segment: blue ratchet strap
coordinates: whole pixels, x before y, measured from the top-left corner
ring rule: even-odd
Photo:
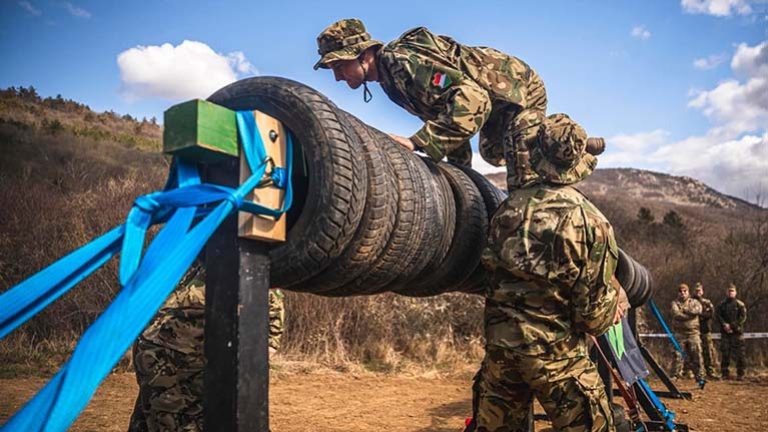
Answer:
[[[119,250],[124,231],[124,225],[120,225],[84,246],[72,252],[41,271],[0,295],[0,340],[64,294],[70,289],[112,258]]]
[[[641,378],[638,382],[643,390],[656,408],[662,415],[664,419],[665,424],[669,431],[674,431],[677,427],[674,421],[676,416],[674,412],[667,409],[645,380]]]
[[[265,173],[267,164],[262,142],[255,125],[252,112],[237,112],[238,123],[249,122],[253,127],[240,127],[240,135],[253,175],[236,189],[215,185],[201,184],[195,165],[178,159],[174,162],[165,190],[138,198],[125,223],[68,255],[24,282],[0,295],[0,334],[4,336],[61,295],[113,256],[122,247],[120,278],[123,288],[103,313],[84,333],[70,358],[44,388],[2,427],[2,431],[62,431],[70,426],[95,392],[97,387],[151,319],[177,284],[221,222],[238,209],[246,210],[245,196],[258,185]],[[160,221],[168,221],[150,245],[142,259],[141,254],[147,227]],[[285,200],[282,209],[268,209],[251,202],[249,208],[267,210],[277,217],[290,207],[292,196],[290,182],[282,182],[286,189]],[[291,171],[291,150],[289,148],[286,171],[289,179]],[[214,208],[199,206],[219,202]],[[287,146],[292,144],[289,134]],[[192,228],[194,220],[200,221]]]
[[[664,330],[670,339],[674,347],[681,355],[686,356],[681,347],[681,346],[672,333],[652,298],[648,302],[648,303],[652,312],[662,326]]]

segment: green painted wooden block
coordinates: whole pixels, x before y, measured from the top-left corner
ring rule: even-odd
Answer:
[[[235,157],[239,156],[236,116],[234,111],[200,99],[196,99],[173,106],[164,112],[163,152],[184,158],[204,162],[214,162],[230,156]]]

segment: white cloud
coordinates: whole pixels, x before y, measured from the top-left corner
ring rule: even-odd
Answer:
[[[733,78],[720,83],[714,89],[697,92],[689,103],[689,107],[700,109],[707,117],[714,121],[717,125],[713,132],[731,138],[742,133],[768,128],[768,40],[752,47],[742,43],[738,46],[731,62],[731,67],[735,74],[744,78],[743,82]]]
[[[227,54],[219,54],[202,42],[185,40],[177,46],[168,43],[158,46],[138,46],[124,51],[118,55],[117,60],[123,85],[121,93],[130,100],[145,98],[160,98],[172,100],[181,100],[195,98],[204,98],[220,88],[238,79],[242,75],[259,73],[247,59],[243,53],[238,51]]]
[[[693,65],[696,69],[703,70],[708,70],[713,69],[723,63],[726,59],[726,55],[722,54],[715,54],[702,58],[698,58],[694,60]]]
[[[624,167],[642,165],[647,163],[646,156],[662,145],[668,142],[670,132],[660,129],[652,131],[634,134],[623,134],[614,136],[606,139],[607,145],[607,152],[599,157],[600,166]]]
[[[722,83],[712,90],[700,92],[694,99],[689,102],[688,106],[699,109],[708,117],[719,124],[718,128],[724,133],[735,133],[753,131],[761,127],[765,127],[768,120],[768,76],[752,78],[745,83],[741,83],[735,80],[729,80]]]
[[[745,194],[755,189],[759,190],[768,186],[768,136],[768,132],[761,135],[745,135],[739,138],[724,141],[716,134],[692,137],[659,148],[652,156],[655,160],[666,162],[671,173],[697,178],[727,193],[747,198]]]
[[[608,151],[600,159],[601,166],[649,166],[678,175],[685,175],[699,179],[724,192],[746,198],[749,192],[768,187],[768,72],[767,41],[752,47],[745,44],[739,45],[731,61],[731,66],[734,74],[743,77],[743,81],[733,78],[720,83],[712,89],[694,92],[687,106],[701,111],[711,122],[712,126],[705,134],[676,141],[670,140],[670,134],[662,129],[630,135],[619,135],[607,139]]]
[[[630,33],[631,35],[632,36],[641,40],[646,40],[650,38],[651,36],[651,32],[643,25],[634,26]]]
[[[62,4],[67,10],[71,15],[79,18],[83,18],[87,19],[91,17],[92,15],[90,12],[69,2],[64,1]]]
[[[32,15],[36,16],[40,16],[42,13],[42,11],[34,7],[34,6],[31,2],[27,1],[20,1],[19,0],[18,5]]]
[[[474,152],[472,159],[472,168],[482,174],[487,174],[492,173],[503,172],[507,169],[504,167],[497,167],[490,164],[486,162],[478,152]]]
[[[731,66],[734,71],[743,76],[752,77],[768,77],[768,41],[765,41],[755,46],[751,47],[744,43],[739,44],[736,52],[731,62]]]
[[[746,15],[752,13],[753,11],[750,5],[750,0],[681,0],[681,5],[686,13],[697,14],[706,14],[716,16],[729,16],[733,14]]]

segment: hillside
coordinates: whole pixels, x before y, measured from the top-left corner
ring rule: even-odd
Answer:
[[[598,169],[588,178],[577,186],[580,190],[591,197],[600,198],[605,197],[649,205],[657,203],[666,207],[673,206],[686,206],[717,209],[726,209],[742,211],[757,209],[755,205],[741,199],[721,193],[702,182],[689,177],[679,176],[632,168],[609,168]],[[495,173],[487,175],[498,187],[506,188],[506,179],[504,173]]]
[[[61,97],[41,98],[32,88],[0,90],[0,267],[0,291],[7,289],[63,255],[123,221],[135,197],[162,187],[169,163],[159,152],[162,129],[153,119],[137,119],[112,112],[96,113],[85,105]],[[759,313],[768,297],[768,213],[739,199],[724,195],[693,179],[633,169],[607,169],[598,171],[578,187],[593,199],[614,225],[620,246],[651,270],[658,289],[655,297],[660,305],[668,304],[678,283],[702,280],[716,302],[727,283],[734,282],[751,311],[747,329],[758,331],[768,330],[768,316]],[[376,370],[396,370],[412,363],[448,364],[482,357],[482,298],[458,293],[426,298],[409,298],[391,295],[334,299],[288,292],[285,349],[289,355],[336,364],[356,361]],[[117,290],[115,259],[104,269],[100,270],[22,329],[16,339],[0,341],[0,364],[16,362],[21,354],[43,363],[55,361],[70,351],[72,339],[102,311]],[[750,350],[756,362],[762,362],[765,347]],[[495,183],[504,185],[504,174],[490,176]],[[39,343],[48,342],[42,352]]]

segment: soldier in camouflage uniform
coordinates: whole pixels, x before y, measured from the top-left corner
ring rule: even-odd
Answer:
[[[488,249],[483,254],[483,263],[489,271],[491,280],[485,312],[486,354],[481,370],[476,421],[478,431],[528,431],[533,397],[539,400],[557,431],[614,431],[612,410],[601,379],[588,355],[587,334],[601,335],[618,319],[626,306],[626,296],[614,276],[618,258],[618,249],[611,225],[600,211],[572,185],[588,176],[594,168],[597,159],[585,152],[587,135],[581,127],[562,113],[545,118],[536,128],[536,141],[530,151],[530,166],[537,175],[537,180],[510,191],[510,195],[492,217]]]
[[[386,45],[371,39],[359,19],[337,21],[317,36],[320,58],[314,68],[332,68],[337,81],[344,80],[353,89],[377,80],[391,100],[426,122],[411,138],[392,136],[406,148],[423,150],[437,162],[447,156],[449,161],[465,165],[471,162],[469,138],[479,131],[481,157],[495,166],[507,165],[509,198],[494,215],[490,244],[483,261],[495,275],[486,306],[487,353],[474,388],[473,404],[477,410],[477,431],[528,430],[533,396],[539,399],[558,430],[614,430],[608,399],[593,363],[588,359],[585,333],[601,334],[611,325],[617,312],[618,285],[613,277],[618,254],[611,226],[602,214],[574,188],[567,186],[591,174],[597,160],[585,151],[587,134],[564,114],[545,118],[547,99],[542,79],[523,61],[490,48],[463,46],[447,36],[439,36],[422,27],[413,29]]]
[[[713,303],[708,299],[704,297],[704,291],[702,283],[697,281],[694,291],[694,299],[700,302],[702,308],[702,312],[699,318],[700,336],[704,368],[709,379],[718,379],[716,372],[717,362],[716,354],[711,332],[712,326],[712,320],[715,314],[715,309]]]
[[[673,364],[673,378],[681,378],[683,374],[683,362],[694,373],[694,377],[699,383],[703,383],[702,374],[702,360],[699,324],[699,318],[702,313],[702,306],[700,302],[690,296],[688,284],[679,284],[678,297],[671,303],[671,311],[675,336],[683,349],[683,353],[676,352]]]
[[[745,304],[736,298],[737,294],[736,285],[730,284],[727,290],[727,298],[717,307],[717,315],[722,329],[721,352],[721,371],[723,379],[730,379],[730,374],[729,367],[732,356],[735,359],[737,371],[737,377],[740,381],[744,377],[746,364],[745,357],[745,349],[743,337],[745,320],[746,322],[747,312]]]
[[[158,312],[153,320],[141,335],[133,347],[133,360],[138,384],[140,388],[129,427],[130,432],[177,431],[198,432],[203,430],[203,385],[204,357],[205,271],[201,265],[195,264]],[[269,294],[270,339],[270,353],[278,349],[283,331],[284,312],[282,291],[272,289]]]
[[[392,136],[407,148],[423,150],[437,162],[447,156],[450,161],[470,167],[472,154],[469,139],[479,131],[481,157],[495,166],[507,165],[509,185],[519,187],[535,178],[528,162],[528,142],[535,138],[535,127],[545,116],[547,98],[543,81],[531,67],[521,60],[492,48],[465,46],[446,36],[435,35],[423,27],[411,29],[395,40],[385,45],[372,39],[358,19],[345,19],[332,24],[317,37],[320,58],[314,68],[332,68],[337,80],[345,80],[351,88],[366,86],[366,81],[378,81],[391,100],[425,122],[424,126],[409,138]]]

